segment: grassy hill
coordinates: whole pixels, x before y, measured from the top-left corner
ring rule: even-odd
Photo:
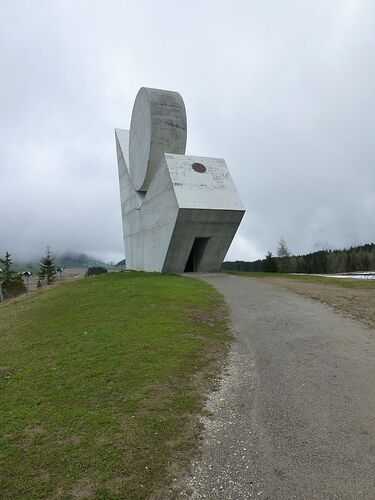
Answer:
[[[49,290],[42,290],[0,306],[0,498],[145,498],[158,491],[161,498],[166,498],[165,487],[178,472],[193,448],[199,427],[196,415],[202,408],[202,394],[215,371],[216,361],[225,355],[228,336],[225,307],[221,296],[209,285],[194,279],[165,275],[127,272],[110,274],[52,286]]]

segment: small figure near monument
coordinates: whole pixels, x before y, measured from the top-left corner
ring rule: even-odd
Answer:
[[[245,212],[245,211],[224,159],[185,155],[187,132],[186,112],[182,97],[176,92],[142,87],[139,91],[132,112],[130,131],[115,129],[126,261],[128,269],[173,273],[218,271],[220,267]]]

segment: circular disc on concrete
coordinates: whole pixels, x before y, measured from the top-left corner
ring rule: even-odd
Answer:
[[[146,191],[158,167],[164,153],[185,154],[187,131],[186,113],[183,99],[178,92],[141,87],[137,95],[132,112],[129,143],[129,164],[130,176],[135,189],[139,191]]]

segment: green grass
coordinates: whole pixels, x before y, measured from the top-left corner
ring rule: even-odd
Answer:
[[[245,276],[257,278],[281,278],[310,283],[316,283],[328,285],[337,285],[346,288],[364,288],[375,289],[375,280],[363,280],[344,278],[334,278],[321,276],[307,275],[299,275],[284,273],[249,272],[231,271],[226,271],[227,273],[241,276]]]
[[[60,285],[45,291],[37,292],[0,306],[0,498],[7,498],[144,498],[165,486],[193,448],[198,426],[194,415],[202,409],[202,389],[213,374],[213,361],[224,354],[229,336],[226,324],[226,312],[222,297],[210,285],[194,279],[156,274],[126,272],[109,274]]]

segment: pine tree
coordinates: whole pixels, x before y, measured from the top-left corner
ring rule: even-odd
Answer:
[[[49,247],[47,249],[46,256],[41,259],[39,269],[38,276],[41,283],[45,280],[47,285],[48,285],[54,282],[56,274],[54,259]]]
[[[353,260],[352,255],[350,250],[348,251],[347,252],[346,257],[345,268],[345,272],[349,272],[353,271]]]
[[[13,263],[11,259],[11,255],[8,251],[5,253],[5,257],[0,259],[0,263],[2,268],[2,276],[4,280],[13,276],[15,272],[11,270],[12,263]]]
[[[362,256],[362,270],[364,271],[368,271],[370,268],[370,261],[367,253],[364,253]]]
[[[0,266],[2,270],[1,276],[2,286],[4,293],[5,297],[14,297],[22,293],[26,292],[26,287],[25,287],[22,275],[11,269],[13,263],[9,252],[5,252],[5,257],[0,259]]]
[[[268,252],[264,261],[263,262],[263,272],[277,272],[277,264],[275,259],[272,255],[272,252]]]

